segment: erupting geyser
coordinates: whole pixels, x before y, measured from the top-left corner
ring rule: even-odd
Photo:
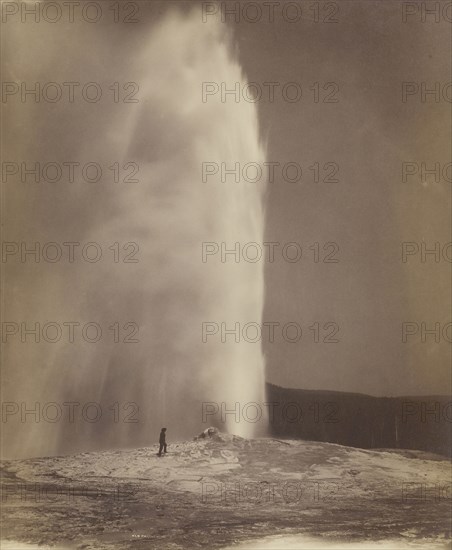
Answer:
[[[97,162],[104,170],[100,181],[17,182],[6,189],[11,215],[5,240],[32,243],[96,242],[103,253],[98,262],[88,262],[78,254],[72,263],[65,254],[58,262],[8,261],[5,272],[14,303],[6,296],[5,319],[13,322],[42,323],[97,323],[103,331],[97,342],[88,341],[76,330],[72,343],[65,331],[57,342],[27,340],[24,345],[16,334],[5,347],[4,395],[31,408],[37,403],[61,405],[62,417],[53,423],[42,418],[38,424],[30,414],[22,424],[18,414],[5,425],[5,451],[8,456],[49,454],[154,443],[161,426],[167,426],[169,438],[193,436],[209,425],[202,422],[202,402],[224,402],[230,411],[235,403],[264,402],[264,362],[260,343],[213,336],[202,342],[202,324],[206,322],[226,323],[226,327],[261,321],[264,289],[262,262],[222,262],[219,255],[202,260],[202,243],[263,242],[264,215],[263,204],[264,182],[221,182],[220,172],[202,182],[202,163],[264,163],[255,103],[222,99],[220,94],[202,99],[202,83],[245,83],[243,72],[231,49],[231,38],[222,22],[202,23],[201,14],[170,12],[151,27],[134,32],[107,25],[14,26],[8,47],[14,49],[18,67],[7,78],[21,82],[97,82],[103,93],[99,102],[88,102],[77,96],[75,101],[9,103],[10,114],[19,122],[7,152],[9,157],[43,162]],[[254,423],[228,415],[223,427],[218,416],[216,426],[242,436],[253,436],[264,422]],[[81,416],[82,407],[91,401],[100,405],[103,415],[93,421]],[[127,163],[138,164],[137,183],[125,179],[132,169],[122,170]],[[68,420],[67,402],[76,402],[74,422]],[[124,342],[134,326],[140,328],[134,336],[139,342]],[[113,163],[121,168],[119,182],[114,181]],[[132,251],[137,262],[123,261]],[[33,128],[25,140],[21,128]],[[123,101],[133,90],[135,102]],[[57,42],[60,55],[52,55]],[[46,414],[55,417],[56,407]]]

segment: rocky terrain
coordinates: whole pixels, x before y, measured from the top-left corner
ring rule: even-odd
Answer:
[[[449,461],[443,457],[421,451],[364,450],[327,443],[303,441],[268,439],[248,440],[216,432],[193,441],[170,443],[167,456],[157,457],[157,447],[84,453],[71,456],[37,458],[2,462],[2,550],[13,550],[38,548],[105,549],[193,549],[198,548],[283,549],[359,549],[450,548],[451,506],[451,469]]]

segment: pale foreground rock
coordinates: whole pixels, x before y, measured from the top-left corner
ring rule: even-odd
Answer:
[[[86,453],[70,456],[8,461],[2,463],[3,514],[2,548],[31,548],[7,541],[15,541],[59,548],[98,549],[183,549],[200,548],[275,549],[360,549],[450,548],[451,470],[449,462],[443,457],[416,451],[370,451],[324,443],[267,439],[248,440],[214,431],[193,441],[171,444],[165,457],[156,457],[156,447]]]

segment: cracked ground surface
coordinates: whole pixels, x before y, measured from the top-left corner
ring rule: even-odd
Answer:
[[[290,537],[278,541],[289,549],[291,536],[316,537],[321,546],[309,545],[301,548],[325,548],[342,541],[355,548],[366,548],[369,542],[388,541],[398,546],[384,548],[450,548],[451,512],[451,465],[444,457],[419,451],[365,450],[318,442],[266,439],[247,440],[223,434],[216,437],[172,444],[166,457],[156,457],[156,447],[86,453],[70,456],[37,458],[2,462],[2,548],[21,548],[10,540],[50,547],[78,549],[166,549],[225,548],[242,543],[244,548],[259,548],[247,545],[266,537]],[[278,548],[262,540],[260,548]]]

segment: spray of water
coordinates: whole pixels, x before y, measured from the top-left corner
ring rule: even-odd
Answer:
[[[202,102],[202,82],[245,83],[243,72],[231,49],[231,39],[220,22],[202,23],[199,13],[183,14],[172,11],[136,40],[134,49],[127,48],[128,36],[95,29],[33,27],[11,30],[9,37],[19,68],[10,78],[17,81],[96,81],[107,91],[113,81],[139,83],[138,103],[29,103],[9,108],[18,129],[10,144],[10,158],[101,163],[103,167],[132,161],[139,165],[139,183],[61,183],[20,184],[5,190],[10,210],[6,239],[31,242],[99,242],[104,254],[99,263],[9,264],[6,273],[10,299],[6,298],[5,311],[9,321],[97,322],[104,328],[101,340],[95,344],[82,341],[32,344],[9,343],[5,350],[4,400],[29,403],[70,402],[103,404],[103,418],[95,422],[32,422],[5,425],[5,448],[9,456],[37,455],[153,443],[160,427],[166,425],[172,437],[189,437],[203,429],[202,402],[224,402],[228,409],[264,400],[264,362],[260,345],[229,337],[223,344],[219,334],[203,343],[201,328],[204,322],[226,323],[228,328],[262,320],[264,284],[262,262],[221,262],[218,257],[202,262],[202,242],[232,243],[263,242],[263,183],[221,183],[219,174],[202,183],[201,168],[203,161],[229,164],[265,161],[255,104],[248,102],[221,102],[220,96]],[[112,332],[107,328],[117,321],[122,325],[131,320],[139,325],[139,344],[112,343]],[[138,263],[113,263],[109,247],[114,243],[138,242]],[[229,414],[221,428],[246,437],[256,435],[256,425]],[[136,403],[140,411],[130,417],[138,423],[123,422],[133,409],[121,410],[124,403]],[[119,403],[119,422],[113,422],[115,403]]]

